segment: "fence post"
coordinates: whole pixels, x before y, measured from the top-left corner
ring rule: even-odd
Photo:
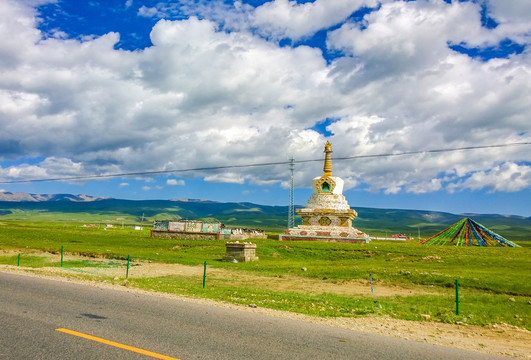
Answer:
[[[128,278],[129,269],[130,263],[130,255],[128,255],[127,268],[126,274],[126,278]]]
[[[64,246],[62,246],[61,249],[61,267],[63,267],[63,258]]]
[[[203,283],[203,288],[205,288],[206,280],[206,275],[207,261],[205,261],[204,264],[204,268]]]
[[[459,315],[459,284],[458,279],[455,280],[456,292],[456,315]]]
[[[374,294],[373,284],[372,279],[372,275],[370,272],[370,278],[371,292]]]
[[[17,266],[20,266],[21,254],[20,252],[18,255],[18,261]]]

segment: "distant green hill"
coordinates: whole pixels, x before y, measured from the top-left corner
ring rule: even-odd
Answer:
[[[442,212],[417,210],[382,209],[370,208],[356,208],[359,216],[355,221],[355,226],[363,230],[372,235],[382,234],[382,230],[391,233],[399,232],[416,237],[420,229],[422,239],[434,235],[448,226],[457,222],[466,216],[471,217],[477,222],[508,239],[516,241],[531,241],[531,217],[511,216],[492,214],[454,214]]]
[[[268,206],[249,203],[225,203],[196,200],[124,200],[108,198],[94,198],[64,194],[59,197],[49,197],[45,200],[19,201],[0,201],[0,220],[65,221],[88,223],[139,224],[143,221],[144,225],[150,225],[154,220],[177,219],[215,219],[229,226],[241,226],[259,228],[274,232],[281,231],[287,227],[288,206]],[[414,210],[363,208],[356,208],[359,215],[354,221],[354,226],[373,236],[382,236],[400,233],[417,237],[419,230],[422,238],[429,237],[466,216],[441,212]],[[473,219],[510,240],[517,241],[531,241],[531,217],[476,214],[467,214]]]

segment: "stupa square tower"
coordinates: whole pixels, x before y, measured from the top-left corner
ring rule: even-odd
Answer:
[[[325,155],[325,159],[322,176],[314,178],[312,182],[313,193],[304,208],[295,210],[302,217],[303,223],[297,227],[289,229],[279,236],[280,240],[330,241],[339,242],[369,243],[369,236],[361,231],[352,227],[352,222],[357,216],[357,212],[351,208],[342,193],[343,191],[344,182],[341,178],[332,176],[331,145],[328,141],[324,148]]]

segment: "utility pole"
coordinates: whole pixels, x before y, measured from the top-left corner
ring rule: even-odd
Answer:
[[[294,160],[292,156],[290,159],[290,174],[291,172],[290,181],[290,197],[289,202],[288,221],[288,228],[293,228],[294,226]]]

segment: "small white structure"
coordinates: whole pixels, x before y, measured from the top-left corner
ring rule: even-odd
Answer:
[[[235,261],[242,262],[255,261],[259,259],[256,256],[256,244],[244,242],[245,243],[233,242],[226,242],[226,254],[223,258],[224,261]]]

